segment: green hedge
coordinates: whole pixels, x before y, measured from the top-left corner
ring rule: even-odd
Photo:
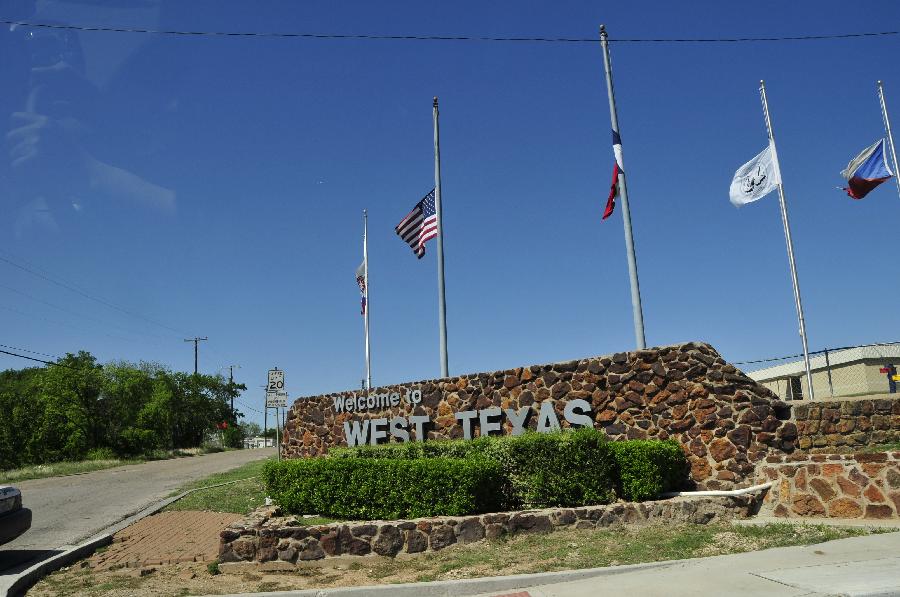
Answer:
[[[496,462],[483,458],[465,459],[436,458],[404,459],[315,458],[269,462],[264,466],[263,475],[268,493],[286,511],[297,514],[319,514],[331,517],[353,519],[390,519],[447,515],[461,515],[503,510],[502,492],[503,472]]]
[[[513,509],[524,507],[576,506],[609,503],[615,499],[614,490],[616,480],[614,455],[605,434],[590,428],[549,434],[528,432],[520,436],[486,436],[471,440],[394,443],[371,446],[333,449],[328,452],[332,458],[343,459],[413,460],[440,457],[490,460],[502,466],[501,486],[503,509]]]
[[[548,434],[528,432],[520,436],[490,436],[469,440],[393,443],[345,448],[333,448],[328,452],[331,458],[415,459],[441,457],[468,458],[479,456],[501,463],[504,475],[504,500],[507,507],[582,505],[606,503],[613,499],[611,489],[615,487],[619,496],[632,502],[658,498],[661,493],[679,489],[687,479],[688,467],[685,455],[678,443],[673,440],[633,440],[610,442],[603,431],[591,427]]]
[[[641,501],[658,498],[662,493],[679,489],[686,481],[689,468],[685,454],[679,444],[673,440],[662,441],[654,440],[631,440],[610,442],[617,464],[619,480],[617,487],[620,496],[629,501]]]

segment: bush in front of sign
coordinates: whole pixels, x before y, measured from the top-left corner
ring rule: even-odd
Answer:
[[[549,433],[527,432],[518,436],[486,436],[470,440],[395,443],[329,450],[329,456],[333,458],[388,459],[413,459],[433,457],[483,458],[499,463],[503,471],[504,508],[511,509],[527,506],[577,506],[609,503],[615,499],[614,490],[617,478],[616,461],[605,433],[591,428]]]
[[[329,449],[327,457],[336,458],[362,458],[395,459],[444,458],[465,458],[479,454],[483,454],[491,443],[499,439],[499,436],[485,436],[470,440],[444,440],[420,442],[416,441],[387,443],[375,445],[367,445],[352,447],[337,447]]]
[[[500,463],[508,482],[508,501],[511,508],[528,507],[583,506],[609,503],[615,500],[616,461],[605,434],[589,427],[570,431],[553,433],[528,432],[519,436],[504,436],[490,437],[479,451],[482,457]]]
[[[526,506],[571,506],[607,503],[613,499],[609,490],[614,487],[619,496],[630,501],[641,501],[658,498],[661,493],[679,489],[687,479],[689,469],[685,455],[678,443],[672,440],[631,440],[610,442],[603,431],[591,427],[550,433],[527,432],[519,436],[488,436],[465,440],[394,443],[343,448],[331,448],[329,458],[412,459],[436,457],[474,458],[483,457],[496,461],[502,466],[505,481],[503,485],[505,508]]]
[[[662,441],[656,440],[629,440],[609,443],[615,454],[618,473],[617,491],[625,499],[631,501],[641,501],[658,498],[664,492],[678,490],[684,483],[688,477],[689,466],[684,452],[678,443],[673,440]]]
[[[264,467],[263,476],[268,493],[285,511],[295,514],[319,514],[337,518],[363,520],[409,518],[446,515],[453,516],[497,511],[502,509],[502,470],[496,462],[482,458],[468,459],[434,458],[408,459],[352,458],[315,458],[268,462]]]

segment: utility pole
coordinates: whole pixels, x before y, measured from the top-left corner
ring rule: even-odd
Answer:
[[[232,415],[234,412],[234,407],[233,384],[234,386],[233,377],[233,369],[242,367],[237,364],[226,365],[229,369],[229,386],[230,400]]]
[[[197,337],[190,339],[184,339],[185,342],[194,342],[194,374],[197,375],[198,373],[198,345],[200,341],[207,341],[209,337]]]

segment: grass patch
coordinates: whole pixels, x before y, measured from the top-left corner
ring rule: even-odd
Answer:
[[[209,487],[190,494],[166,507],[164,511],[187,510],[196,510],[245,514],[264,504],[266,494],[261,475],[262,468],[266,460],[260,460],[249,463],[228,471],[207,476],[184,485],[170,495],[176,495],[190,489]],[[210,487],[232,481],[236,482],[218,487]]]
[[[226,472],[213,474],[186,484],[170,494],[174,496],[190,489],[201,488],[168,506],[163,511],[192,510],[246,514],[265,503],[266,492],[261,474],[262,469],[269,458],[248,463]],[[326,524],[336,521],[330,518],[316,516],[307,518],[297,517],[302,525],[317,525]],[[230,484],[213,487],[223,483]]]
[[[870,453],[877,452],[900,451],[900,442],[894,442],[892,443],[878,444],[870,446],[867,446],[853,450],[851,451],[857,452]]]
[[[101,460],[92,460],[36,465],[15,469],[0,471],[0,483],[11,483],[50,477],[64,476],[102,470],[125,465],[143,463],[145,459],[103,459]]]
[[[900,442],[889,442],[862,446],[830,446],[823,448],[813,448],[807,451],[811,454],[818,454],[822,453],[831,454],[875,453],[884,452],[900,451]]]
[[[412,574],[412,579],[421,582],[506,574],[518,574],[601,567],[729,554],[779,547],[814,544],[835,539],[864,535],[885,531],[854,527],[837,527],[822,525],[793,525],[788,522],[758,526],[712,525],[649,526],[638,528],[595,531],[569,530],[543,535],[524,535],[426,554],[420,558],[378,562],[366,570],[369,579],[382,582],[404,582]]]
[[[0,470],[0,483],[12,483],[35,479],[81,474],[120,466],[144,463],[150,461],[189,457],[201,454],[211,453],[207,448],[190,448],[171,450],[154,450],[146,454],[132,458],[116,458],[109,449],[100,453],[109,453],[110,457],[106,458],[93,458],[80,461],[64,461],[47,464],[33,465],[16,469]]]

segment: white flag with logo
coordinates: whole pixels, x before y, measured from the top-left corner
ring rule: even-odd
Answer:
[[[780,180],[777,164],[777,158],[773,147],[770,145],[750,161],[739,168],[735,174],[730,187],[730,200],[733,205],[740,207],[746,204],[760,199],[775,189]]]

